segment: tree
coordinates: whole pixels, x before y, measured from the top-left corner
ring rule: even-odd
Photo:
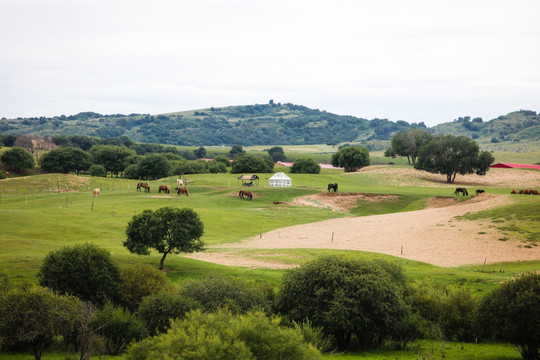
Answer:
[[[249,154],[245,154],[235,158],[231,165],[232,168],[231,171],[234,174],[249,173],[269,173],[273,171],[273,163],[271,159],[263,157],[258,155]]]
[[[282,147],[273,147],[267,150],[267,151],[270,157],[272,158],[273,162],[283,161],[286,160],[286,155],[285,157],[284,151]]]
[[[207,152],[205,148],[201,146],[197,149],[193,151],[194,155],[199,159],[203,158],[205,157]]]
[[[168,176],[170,171],[170,164],[164,156],[156,154],[149,154],[144,156],[136,166],[137,171],[139,177],[146,179],[148,178],[153,179],[163,178]]]
[[[91,156],[86,152],[79,148],[67,147],[65,148],[59,148],[51,151],[43,155],[41,158],[40,164],[42,169],[49,172],[55,172],[68,173],[75,170],[78,176],[80,171],[85,171],[89,169],[92,164]]]
[[[486,151],[480,152],[477,143],[471,139],[464,136],[441,135],[435,137],[426,144],[420,148],[418,159],[414,166],[418,170],[424,170],[433,173],[438,173],[446,175],[447,179],[447,183],[453,183],[457,174],[464,175],[474,173],[481,175],[485,175],[494,159],[492,155]]]
[[[290,170],[291,173],[300,173],[315,174],[319,174],[321,170],[321,168],[319,164],[314,160],[310,158],[302,158],[296,160],[291,167]]]
[[[476,318],[477,327],[481,335],[488,338],[511,343],[517,346],[523,358],[527,360],[540,360],[540,273],[528,273],[513,279],[501,285],[491,293],[485,296],[480,305]]]
[[[343,167],[345,170],[345,172],[353,172],[360,168],[370,165],[369,151],[365,147],[353,146],[349,146],[341,149],[336,153],[332,154],[331,164],[336,167]]]
[[[125,168],[124,160],[130,156],[136,155],[135,151],[122,146],[106,145],[95,145],[90,149],[90,153],[93,158],[95,163],[105,166],[106,171],[111,172],[111,177],[115,174],[122,172]]]
[[[24,290],[18,290],[5,293],[0,295],[0,337],[5,345],[26,345],[31,346],[36,360],[40,359],[45,348],[52,344],[55,339],[60,336],[69,337],[73,332],[76,321],[81,315],[81,302],[73,296],[59,296],[49,289],[38,287],[34,287]]]
[[[213,159],[213,162],[217,162],[222,163],[227,167],[231,167],[231,163],[229,159],[225,156],[221,155],[217,156]]]
[[[170,253],[190,253],[204,250],[204,243],[200,238],[203,234],[203,223],[201,222],[197,213],[191,209],[185,208],[181,209],[169,207],[163,207],[154,211],[150,210],[144,210],[141,214],[133,216],[132,220],[128,224],[126,231],[127,239],[122,243],[130,252],[142,255],[150,255],[150,249],[154,249],[163,255],[160,261],[160,270],[164,268],[164,263],[166,256]]]
[[[431,134],[426,131],[418,129],[412,129],[405,132],[397,132],[392,138],[391,143],[391,147],[386,150],[384,156],[394,158],[397,156],[403,156],[407,157],[409,165],[414,165],[420,148],[432,138]]]
[[[119,268],[112,260],[108,250],[89,243],[68,247],[64,247],[59,250],[50,252],[43,261],[38,273],[39,284],[63,294],[70,294],[78,297],[82,300],[91,302],[97,305],[102,305],[108,300],[118,300],[118,287],[120,283]]]
[[[308,319],[315,327],[322,327],[325,334],[333,336],[339,348],[348,348],[354,335],[362,349],[377,347],[383,342],[392,338],[401,328],[402,323],[410,313],[410,309],[405,300],[406,286],[405,279],[400,268],[393,264],[377,261],[353,260],[336,256],[324,256],[301,267],[287,272],[284,276],[278,293],[277,307],[281,313],[296,322],[302,322]]]
[[[105,167],[102,165],[96,164],[92,164],[89,169],[89,173],[91,176],[98,177],[106,177],[107,173]]]
[[[11,168],[16,172],[23,173],[24,171],[33,169],[35,165],[35,162],[31,154],[22,148],[18,147],[15,147],[10,150],[5,151],[2,155],[0,159],[2,163]]]
[[[229,157],[232,159],[233,159],[238,155],[245,154],[245,151],[244,151],[242,146],[240,145],[235,145],[230,149],[229,153]]]

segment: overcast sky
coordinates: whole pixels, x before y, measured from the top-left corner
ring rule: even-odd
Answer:
[[[270,101],[298,104],[343,115],[425,123],[430,126],[462,116],[481,117],[486,121],[519,109],[540,110],[540,0],[342,0],[265,0],[151,0],[0,0],[0,118],[67,115],[90,110],[104,114],[161,113],[234,105],[264,104]]]

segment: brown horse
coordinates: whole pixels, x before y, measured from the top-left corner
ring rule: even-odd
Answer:
[[[159,186],[159,191],[157,192],[161,193],[162,191],[166,194],[169,194],[170,192],[170,186],[162,185]]]
[[[335,192],[337,192],[338,188],[338,183],[333,183],[335,184],[330,183],[329,185],[328,183],[327,191],[331,192],[329,191],[333,190]]]
[[[98,188],[97,188],[93,189],[93,191],[91,197],[99,197],[100,193],[100,189]]]
[[[517,191],[514,189],[512,189],[511,194],[517,194]]]
[[[240,192],[239,190],[239,195],[240,199],[244,199],[244,197],[249,198],[247,199],[252,200],[253,195],[250,191],[242,190]]]
[[[465,188],[456,188],[455,193],[454,191],[454,195],[458,196],[460,193],[464,196],[468,196],[469,195],[467,189]]]
[[[139,182],[137,185],[137,191],[141,191],[141,189],[144,189],[145,192],[150,192],[150,188],[148,184],[148,183]]]
[[[180,196],[184,194],[187,196],[189,196],[189,193],[187,188],[183,187],[178,187],[180,188],[175,188],[177,191],[177,196]]]

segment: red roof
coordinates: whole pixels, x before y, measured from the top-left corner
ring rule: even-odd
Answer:
[[[533,169],[540,170],[540,165],[522,164],[501,163],[500,163],[492,165],[489,167],[496,168],[528,168]]]
[[[321,168],[332,169],[344,169],[341,167],[335,167],[330,164],[319,164]],[[279,161],[275,163],[278,165],[285,166],[287,166],[289,167],[293,165],[293,162],[285,162]]]

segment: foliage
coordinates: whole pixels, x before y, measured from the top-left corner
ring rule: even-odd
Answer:
[[[92,157],[87,153],[79,148],[63,147],[51,151],[43,155],[40,161],[40,165],[43,170],[50,172],[55,172],[68,173],[72,171],[76,171],[78,176],[79,171],[85,171],[89,169],[92,164]]]
[[[131,168],[131,166],[129,173],[126,168],[128,175],[124,175],[129,178],[136,179],[140,178],[143,179],[155,179],[164,178],[170,175],[170,165],[167,159],[163,155],[159,154],[147,154]]]
[[[180,162],[176,168],[174,170],[174,174],[199,174],[208,173],[207,164],[204,160],[198,160],[196,161],[184,161]]]
[[[319,174],[321,170],[321,168],[319,164],[314,160],[310,158],[300,158],[295,161],[291,167],[290,170],[291,173],[300,173],[315,174]]]
[[[214,160],[208,164],[208,170],[209,172],[214,174],[217,173],[227,173],[228,171],[227,166],[222,162]]]
[[[343,167],[345,170],[345,172],[351,172],[355,171],[359,168],[370,165],[369,151],[365,147],[353,146],[349,146],[339,150],[338,152],[333,154],[332,157],[331,164],[336,167]]]
[[[125,168],[124,160],[130,156],[135,155],[135,151],[129,149],[123,146],[107,145],[94,145],[89,151],[93,158],[95,163],[99,164],[104,166],[106,170],[112,174],[122,172]]]
[[[431,134],[426,131],[419,129],[411,129],[405,132],[399,132],[393,135],[391,142],[391,147],[386,150],[384,156],[394,158],[397,156],[402,156],[407,157],[408,163],[414,165],[420,148],[432,138]]]
[[[197,213],[191,209],[187,208],[180,209],[169,207],[163,207],[154,211],[150,210],[144,210],[141,214],[133,216],[126,229],[127,239],[123,244],[130,252],[142,255],[149,255],[149,249],[154,249],[163,255],[160,262],[160,269],[164,268],[163,264],[166,257],[169,253],[176,254],[182,252],[195,252],[204,250],[204,243],[200,238],[203,234],[203,223],[201,222]]]
[[[220,155],[213,158],[213,162],[217,162],[222,163],[227,167],[231,167],[231,163],[227,157],[223,155]]]
[[[127,346],[133,341],[142,340],[147,334],[147,330],[143,322],[133,315],[127,310],[119,307],[115,307],[112,303],[107,303],[104,307],[96,311],[92,317],[91,324],[97,334],[105,339],[105,346],[108,354],[116,355],[124,351]]]
[[[138,316],[145,324],[151,335],[155,335],[159,333],[164,333],[169,329],[171,320],[184,318],[189,311],[201,308],[200,304],[194,300],[175,293],[162,291],[143,298],[137,312]]]
[[[89,169],[89,173],[91,176],[100,177],[106,177],[107,173],[107,172],[104,166],[102,165],[96,164],[92,164]]]
[[[243,155],[237,156],[230,166],[232,167],[231,171],[233,174],[252,173],[271,173],[273,170],[273,163],[271,159],[262,156],[251,154],[245,154]]]
[[[34,158],[27,151],[22,148],[18,147],[13,147],[13,148],[4,152],[0,158],[1,162],[15,171],[21,173],[27,170],[30,170],[34,168],[35,164]]]
[[[230,279],[220,276],[211,276],[204,279],[198,280],[190,280],[185,282],[181,291],[182,295],[195,301],[201,304],[206,312],[212,312],[225,307],[234,313],[245,313],[252,310],[262,310],[270,313],[274,296],[273,289],[266,287],[258,286],[239,279]]]
[[[69,336],[74,331],[74,327],[80,314],[80,300],[70,296],[59,296],[49,289],[38,287],[32,287],[24,290],[20,289],[0,294],[0,344],[11,346],[16,345],[27,345],[32,347],[35,359],[39,360],[44,350],[59,336]]]
[[[540,273],[526,273],[501,285],[491,293],[485,296],[477,313],[477,324],[479,332],[485,337],[501,341],[509,342],[517,346],[523,358],[529,360],[536,360],[540,358]]]
[[[185,319],[173,321],[171,328],[167,333],[146,339],[141,342],[130,347],[126,358],[130,360],[158,359],[213,359],[217,360],[240,359],[287,359],[304,360],[320,359],[320,354],[314,347],[303,342],[302,336],[294,329],[280,327],[278,318],[269,319],[262,313],[249,313],[245,315],[236,315],[226,310],[220,310],[215,313],[203,313],[196,311],[189,313]]]
[[[165,273],[148,264],[139,263],[121,270],[120,275],[121,281],[119,287],[119,294],[121,303],[128,309],[133,312],[138,308],[140,303],[144,297],[163,291],[173,291],[174,287],[167,278]]]
[[[206,152],[207,153],[205,148],[201,146],[197,149],[193,151],[194,155],[198,158],[204,158],[206,156]]]
[[[274,163],[280,161],[285,161],[286,159],[286,155],[285,157],[284,151],[282,147],[275,146],[267,150],[268,153]]]
[[[233,145],[229,152],[229,157],[233,159],[238,155],[242,155],[246,153],[241,145]]]
[[[300,322],[308,319],[316,326],[321,326],[327,336],[332,336],[339,347],[348,348],[351,344],[352,336],[355,336],[360,347],[364,349],[380,346],[385,340],[391,339],[410,310],[405,301],[405,281],[400,268],[389,263],[354,260],[336,256],[324,256],[301,267],[287,272],[282,281],[278,294],[277,307],[282,314],[294,321]]]
[[[112,260],[107,250],[91,243],[86,243],[63,248],[49,253],[43,261],[38,273],[39,284],[63,294],[68,294],[76,296],[85,301],[89,301],[97,305],[102,305],[108,300],[118,300],[118,286],[120,282],[119,268]]]
[[[481,175],[485,175],[494,159],[492,155],[486,151],[480,152],[477,143],[471,139],[464,136],[455,137],[451,135],[441,135],[435,137],[422,147],[419,152],[418,160],[415,164],[415,169],[427,171],[433,173],[445,174],[447,178],[447,183],[453,183],[457,174],[464,175],[474,173]]]

